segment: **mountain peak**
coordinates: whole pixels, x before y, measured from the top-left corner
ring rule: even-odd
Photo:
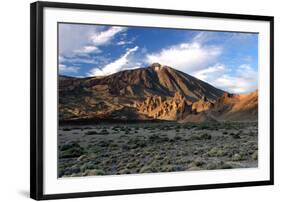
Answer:
[[[159,63],[155,62],[156,63],[153,63],[149,66],[152,68],[158,67],[162,67],[163,66]]]
[[[157,71],[161,70],[165,68],[170,68],[168,66],[160,64],[161,63],[154,62],[156,63],[153,63],[148,67],[151,68],[156,71]]]

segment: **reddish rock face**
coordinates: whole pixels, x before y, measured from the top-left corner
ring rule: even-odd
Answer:
[[[137,109],[139,112],[155,119],[172,120],[178,120],[183,118],[186,114],[190,113],[191,106],[187,104],[187,102],[185,98],[178,92],[177,91],[173,97],[168,97],[164,100],[159,96],[154,96],[146,98],[146,100],[137,104]]]
[[[203,97],[205,98],[200,99],[202,100],[197,101],[192,104],[192,112],[197,113],[198,113],[209,110],[209,109],[213,108],[214,104],[211,102],[206,99],[208,98]]]

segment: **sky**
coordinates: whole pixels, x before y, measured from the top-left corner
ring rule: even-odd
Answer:
[[[60,75],[64,75],[76,77],[104,76],[128,69],[145,68],[155,62],[168,66],[186,73],[207,82],[216,87],[231,93],[247,93],[257,90],[258,86],[258,34],[254,33],[223,32],[195,30],[140,27],[128,27],[97,25],[60,23],[58,36],[59,44],[58,66]]]

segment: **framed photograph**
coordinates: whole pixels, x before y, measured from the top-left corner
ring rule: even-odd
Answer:
[[[112,195],[146,193],[236,187],[266,185],[273,185],[273,54],[273,16],[264,16],[142,8],[47,2],[36,2],[31,4],[31,180],[31,198],[38,200]]]

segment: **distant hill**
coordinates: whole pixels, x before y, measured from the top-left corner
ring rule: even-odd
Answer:
[[[163,66],[158,63],[154,63],[148,67],[131,70],[122,71],[108,76],[81,78],[77,78],[62,76],[59,77],[59,121],[90,120],[167,120],[186,122],[198,122],[214,120],[235,120],[239,119],[243,116],[250,120],[257,118],[257,92],[250,95],[232,95],[196,78],[167,66]]]

